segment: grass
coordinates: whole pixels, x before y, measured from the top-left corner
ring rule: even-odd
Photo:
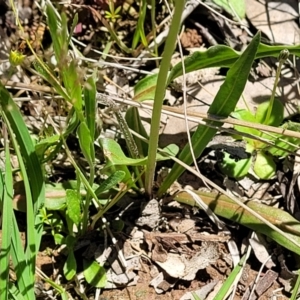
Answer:
[[[104,215],[125,195],[131,193],[145,197],[153,196],[153,181],[157,162],[169,159],[176,162],[159,188],[158,197],[162,197],[183,171],[196,172],[188,166],[192,163],[191,150],[198,158],[217,132],[222,129],[223,121],[211,117],[228,118],[233,113],[243,91],[255,59],[280,55],[285,48],[293,55],[300,56],[299,46],[268,46],[261,43],[260,32],[256,34],[244,52],[240,53],[226,46],[220,45],[193,54],[170,70],[170,64],[180,27],[180,19],[184,6],[184,1],[174,1],[174,12],[158,73],[145,77],[135,85],[135,103],[154,99],[149,137],[144,129],[137,108],[128,108],[124,118],[112,99],[106,95],[99,95],[97,91],[97,69],[89,69],[89,74],[81,63],[82,54],[78,51],[72,52],[72,33],[78,21],[76,15],[69,29],[66,14],[58,14],[56,7],[48,0],[45,11],[52,41],[53,51],[57,64],[53,67],[45,58],[37,55],[28,42],[35,59],[31,65],[39,75],[69,107],[66,128],[60,128],[49,118],[54,130],[51,136],[42,137],[35,143],[32,134],[27,128],[20,110],[4,86],[0,85],[0,99],[5,159],[5,166],[0,175],[0,183],[2,222],[2,235],[0,259],[0,299],[35,299],[34,289],[36,257],[40,247],[43,232],[49,228],[57,245],[64,245],[68,251],[63,270],[65,279],[70,282],[76,278],[78,262],[75,257],[74,248],[79,239],[95,228],[100,218],[105,225]],[[178,147],[171,145],[164,149],[158,149],[159,128],[165,92],[171,82],[185,71],[189,72],[214,66],[229,68],[225,80],[208,111],[207,119],[199,125],[192,137],[192,145],[188,145],[177,155]],[[177,194],[175,200],[193,206],[198,206],[201,197],[213,213],[241,224],[268,236],[282,246],[299,255],[300,243],[299,239],[300,223],[288,214],[278,209],[253,204],[247,205],[224,191],[207,179],[209,186],[216,188],[226,196],[220,197],[212,193],[200,195],[197,201],[188,193]],[[64,152],[73,166],[77,179],[63,190],[64,195],[50,200],[46,197],[48,184],[44,165],[51,162],[59,152]],[[130,49],[119,37],[114,25],[121,16],[121,9],[110,4],[105,23],[110,37],[109,45],[115,44],[127,55],[132,54],[139,45],[146,48],[149,42],[145,30],[146,1],[141,1],[140,14]],[[127,145],[126,152],[117,141],[106,138],[99,138],[99,128],[97,124],[97,101],[113,110]],[[22,180],[26,196],[26,247],[22,245],[19,228],[13,207],[15,171]],[[92,260],[83,260],[83,271],[86,282],[99,290],[105,286],[107,279],[104,267]],[[70,135],[75,135],[88,168],[83,168],[69,149],[67,141]],[[220,291],[221,299],[230,292],[241,267],[236,266]],[[99,146],[105,159],[105,165],[101,170],[103,179],[100,183],[95,181],[97,171],[97,150]],[[63,299],[68,299],[68,295],[61,286],[44,276],[44,278]],[[236,128],[241,136],[262,141],[262,136]],[[9,277],[10,257],[17,277],[17,283],[12,282]],[[10,160],[12,153],[18,157],[18,170],[13,170]],[[271,117],[274,103],[274,96],[266,110],[268,121]],[[24,58],[15,54],[11,57],[15,64],[21,63]],[[285,127],[276,138],[285,144]],[[261,122],[267,132],[275,124]],[[153,24],[155,9],[152,5],[151,18]],[[156,37],[155,27],[152,23],[152,36]],[[293,126],[290,135],[295,131],[295,139],[299,139]],[[149,54],[156,56],[158,50],[156,46],[154,52]],[[295,149],[285,148],[288,154]],[[203,179],[201,174],[195,173],[199,178]],[[297,291],[292,294],[295,300]],[[87,297],[82,293],[81,298]]]

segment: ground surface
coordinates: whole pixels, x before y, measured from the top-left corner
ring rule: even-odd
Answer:
[[[100,299],[150,299],[192,299],[186,292],[197,291],[207,299],[213,299],[219,288],[233,270],[233,261],[228,248],[229,239],[233,241],[239,253],[250,237],[250,230],[227,221],[228,229],[219,230],[209,219],[205,213],[194,211],[191,207],[175,204],[167,198],[153,203],[149,213],[145,199],[130,199],[135,204],[122,215],[124,229],[120,232],[112,226],[112,231],[125,258],[127,266],[121,263],[114,246],[105,245],[100,223],[89,235],[82,238],[82,242],[75,254],[78,261],[78,274],[82,270],[81,261],[83,257],[93,258],[101,261],[101,255],[110,247],[113,254],[106,267],[111,273],[110,289],[102,289]],[[194,11],[186,21],[180,39],[185,52],[188,53],[190,48],[208,47],[217,44],[228,44],[238,50],[244,49],[251,38],[249,31],[262,30],[264,38],[272,42],[295,44],[299,39],[299,25],[297,21],[297,1],[269,1],[268,7],[255,0],[246,0],[248,29],[225,20],[218,14],[202,8]],[[249,258],[237,287],[234,299],[250,299],[249,289],[256,280],[256,290],[251,299],[269,299],[276,296],[280,299],[289,299],[290,292],[289,283],[295,277],[292,273],[296,260],[291,253],[267,240],[263,240],[273,260],[273,266],[264,268],[260,274],[259,250]],[[272,205],[272,200],[279,199],[275,204],[283,208],[288,196],[282,191],[289,190],[294,167],[285,172],[283,162],[278,162],[278,172],[275,179],[267,181],[255,181],[239,183],[225,178],[218,170],[216,155],[218,148],[211,144],[199,161],[199,165],[204,175],[229,191],[234,191],[245,197],[258,199]],[[74,32],[74,37],[85,44],[79,47],[87,57],[100,57],[90,49],[103,51],[107,42],[108,35],[96,13],[102,14],[108,7],[106,1],[72,1],[72,5],[68,4],[59,7],[65,11],[70,19],[78,12],[79,20]],[[65,257],[63,250],[55,246],[52,235],[48,234],[43,237],[42,247],[37,260],[37,266],[52,279],[61,283],[75,299],[82,299],[74,281],[67,283],[61,275]],[[19,0],[19,12],[27,38],[31,39],[36,51],[44,53],[51,43],[47,30],[44,17],[33,2]],[[253,72],[253,81],[248,83],[245,91],[250,109],[255,109],[260,101],[268,96],[274,80],[275,61],[258,62]],[[206,101],[206,106],[199,106],[199,101],[189,98],[189,104],[193,107],[197,103],[197,110],[206,112],[224,77],[224,70],[212,70],[208,73],[197,74],[190,84],[193,97]],[[5,53],[11,49],[21,49],[23,38],[15,24],[13,15],[7,4],[1,1],[1,49],[4,69]],[[58,103],[50,104],[46,98],[39,102],[32,102],[27,99],[20,106],[27,119],[28,126],[35,132],[42,127],[38,120],[39,112],[45,109],[54,117],[59,113],[62,121],[63,116]],[[166,123],[162,133],[161,144],[174,142],[181,146],[186,139],[184,123],[170,117]],[[21,69],[6,83],[15,97],[38,97],[36,92],[17,91],[11,88],[13,81],[19,85],[26,84],[39,83],[38,79],[27,70]],[[298,101],[299,96],[291,68],[287,68],[287,74],[281,82],[280,96],[287,105]],[[132,39],[133,31],[137,23],[138,6],[133,5],[133,9],[128,14],[124,14],[116,24],[116,30],[124,36],[124,41]],[[58,158],[51,167],[51,180],[59,182],[65,180],[74,179],[74,171],[67,162]],[[126,90],[130,90],[140,75],[134,75],[135,79],[130,80],[122,71],[109,68],[105,72],[110,79],[117,82]],[[192,175],[186,174],[178,181],[182,187],[189,185],[197,189],[205,185]],[[166,8],[163,4],[157,4],[157,24],[161,23],[168,15]],[[126,200],[106,217],[112,223],[126,205]],[[117,56],[127,56],[115,45],[110,53]],[[155,69],[155,63],[148,63],[136,68]],[[274,25],[265,27],[262,24],[269,15]],[[95,289],[86,290],[89,299],[94,299]],[[299,192],[297,184],[292,187],[295,201]],[[276,23],[286,21],[284,34]],[[20,212],[18,218],[24,228],[24,213]],[[200,81],[204,88],[195,87],[191,84]],[[43,293],[40,298],[49,299],[49,294]],[[151,27],[145,22],[145,29],[148,33]],[[221,10],[229,19],[234,19],[231,15]],[[185,267],[190,269],[186,274],[181,269]],[[52,289],[45,284],[41,290]],[[142,50],[137,48],[135,56],[139,55]],[[168,99],[171,104],[174,99],[171,94]],[[122,0],[114,5],[125,5]],[[182,94],[173,92],[178,99]],[[70,141],[76,153],[76,145]],[[46,33],[39,37],[36,32]],[[2,71],[1,76],[5,79],[6,74]]]

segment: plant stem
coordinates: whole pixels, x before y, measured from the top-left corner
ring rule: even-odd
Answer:
[[[281,51],[278,58],[279,60],[279,65],[277,69],[276,74],[275,80],[272,92],[268,109],[266,118],[264,124],[269,124],[269,121],[273,107],[276,90],[278,83],[282,67],[289,55],[289,51],[286,49],[285,49]]]
[[[146,175],[145,182],[145,189],[147,194],[150,195],[152,194],[152,189],[155,169],[156,161],[156,155],[158,144],[160,121],[161,112],[166,88],[169,69],[172,55],[175,47],[177,36],[180,27],[181,15],[186,1],[178,0],[175,3],[175,9],[174,13],[170,27],[170,31],[166,41],[163,56],[158,75],[157,82],[160,84],[157,84],[155,93],[153,111],[150,133],[148,156]]]

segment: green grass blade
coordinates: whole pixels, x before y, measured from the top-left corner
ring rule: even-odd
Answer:
[[[135,49],[137,46],[140,40],[141,40],[143,45],[144,45],[146,48],[148,44],[147,42],[146,35],[145,37],[144,25],[146,14],[147,4],[146,0],[141,0],[139,14],[139,16],[136,29],[134,33],[134,35],[132,43],[132,49]]]
[[[39,248],[42,231],[42,226],[37,215],[40,208],[44,203],[45,190],[44,183],[44,178],[37,155],[31,138],[18,107],[14,102],[6,89],[0,83],[0,96],[1,114],[3,119],[7,126],[11,140],[18,158],[21,171],[23,177],[26,194],[27,204],[27,245],[25,258],[22,254],[23,249],[18,237],[19,232],[17,226],[16,221],[14,221],[13,239],[12,244],[15,258],[13,259],[18,274],[24,281],[24,285],[22,294],[29,299],[34,299],[34,285],[35,263],[36,253]]]
[[[223,284],[222,287],[217,294],[214,299],[215,300],[221,300],[226,299],[226,297],[232,286],[236,280],[237,276],[242,272],[244,264],[247,258],[247,255],[244,255],[239,262],[235,267],[226,280]]]
[[[243,91],[248,78],[249,73],[256,55],[260,40],[260,32],[253,39],[241,56],[234,64],[228,72],[225,81],[220,88],[215,98],[208,111],[208,114],[226,117],[234,110],[239,99]],[[200,124],[192,137],[192,141],[194,152],[196,157],[199,157],[206,146],[216,133],[218,129],[210,128]],[[184,168],[178,164],[175,164],[171,171],[159,189],[159,195],[162,195],[169,187],[180,175],[184,170]],[[189,145],[186,145],[182,152],[179,154],[179,159],[189,165],[192,163],[192,157]],[[207,123],[216,126],[220,126],[223,124],[218,122],[207,121]]]
[[[12,131],[11,134],[15,136],[17,142],[21,153],[24,159],[26,171],[30,178],[30,184],[32,195],[32,199],[34,207],[34,211],[37,213],[39,209],[44,203],[45,188],[44,183],[44,176],[42,172],[38,158],[35,152],[35,148],[25,123],[21,114],[18,107],[12,99],[9,93],[1,83],[0,86],[0,97],[1,113],[7,124],[9,123],[10,127]]]
[[[2,219],[2,238],[0,257],[0,299],[7,299],[8,295],[9,268],[10,255],[11,247],[12,223],[13,207],[12,208],[13,190],[13,183],[12,170],[10,162],[10,157],[9,146],[6,142],[5,149],[5,174],[4,181],[1,173],[0,178],[0,184],[3,189],[1,195],[4,195],[1,197],[2,201],[1,205]]]

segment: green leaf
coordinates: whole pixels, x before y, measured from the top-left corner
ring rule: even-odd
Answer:
[[[36,154],[34,146],[30,135],[19,109],[4,86],[0,82],[0,104],[1,108],[0,112],[4,122],[6,123],[10,137],[10,141],[17,155],[21,172],[24,182],[26,196],[27,216],[26,214],[27,228],[26,241],[27,245],[24,253],[16,220],[14,214],[12,225],[12,247],[11,255],[17,276],[18,280],[18,287],[23,295],[28,299],[34,299],[34,289],[35,263],[36,255],[40,245],[41,236],[43,231],[43,227],[38,213],[40,208],[44,203],[45,192],[44,179],[40,163]]]
[[[77,66],[75,60],[73,60],[68,64],[64,64],[61,71],[64,84],[67,91],[70,97],[71,104],[72,104],[77,112],[81,112],[82,110],[82,91],[81,84],[82,84],[80,79]]]
[[[80,197],[79,199],[77,191],[67,189],[66,192],[66,200],[67,210],[66,212],[68,216],[72,221],[72,222],[78,226],[81,220]]]
[[[231,67],[241,55],[243,53],[238,52],[227,46],[221,45],[211,46],[208,50],[194,52],[184,60],[185,72],[187,73],[205,68],[216,67]],[[141,102],[145,100],[153,100],[156,88],[157,80],[157,73],[144,78],[137,83],[134,89],[134,100]],[[287,49],[292,55],[300,56],[300,49],[299,45],[292,46],[282,45],[284,46],[267,45],[260,43],[256,55],[255,59],[267,57],[277,57],[281,51]],[[168,82],[169,84],[176,78],[182,75],[182,62],[180,62],[174,66],[169,75]]]
[[[94,261],[89,261],[84,259],[83,262],[84,271],[83,271],[86,281],[91,285],[98,288],[102,288],[105,287],[107,281],[105,269],[96,262]]]
[[[134,166],[138,166],[145,165],[147,161],[147,157],[139,159],[135,159],[127,157],[125,155],[122,149],[118,143],[115,140],[107,138],[100,138],[99,141],[103,149],[105,158],[111,163],[108,165],[117,165]],[[179,149],[177,145],[171,144],[164,148],[162,152],[164,152],[166,155],[165,155],[158,153],[157,156],[157,161],[160,161],[170,159],[166,156],[167,155],[174,156],[178,153],[178,149]]]
[[[87,126],[90,132],[91,139],[93,140],[95,137],[96,117],[97,108],[96,95],[96,88],[95,81],[93,77],[89,77],[87,80],[83,93],[84,93],[84,97],[86,121]]]
[[[280,100],[276,98],[275,97],[269,120],[270,121],[266,124],[265,122],[270,102],[271,101],[264,102],[259,105],[257,109],[255,117],[257,123],[264,124],[277,127],[281,124],[284,118],[284,107]]]
[[[136,159],[126,157],[122,149],[118,143],[115,140],[107,138],[100,138],[99,141],[102,147],[104,154],[105,157],[110,164],[115,165],[136,166],[146,165],[146,158]]]
[[[263,152],[264,151],[259,151],[257,154],[253,168],[253,169],[255,173],[260,179],[264,179],[266,180],[271,179],[275,176],[276,172],[276,165],[272,157]]]
[[[249,111],[245,109],[235,110],[231,115],[232,117],[237,119],[240,120],[256,123],[257,123],[257,121],[254,115]],[[251,134],[251,135],[259,137],[261,134],[261,132],[259,130],[244,126],[235,125],[234,128],[236,130],[242,133],[244,133]],[[241,137],[248,143],[252,145],[253,145],[255,141],[253,139],[245,137]]]
[[[78,127],[77,132],[79,140],[80,147],[84,156],[88,162],[90,166],[92,166],[94,162],[95,159],[94,154],[94,147],[93,140],[92,140],[90,132],[86,123],[82,121]]]
[[[72,252],[71,250],[68,255],[67,259],[64,265],[63,270],[65,278],[69,281],[72,280],[72,279],[76,274],[77,265],[73,250]]]
[[[104,192],[108,191],[113,188],[117,186],[116,185],[122,181],[125,175],[125,172],[123,171],[117,171],[112,174],[103,182],[100,185],[95,191],[95,193],[97,196]]]
[[[297,138],[293,137],[289,137],[280,135],[277,135],[273,134],[277,137],[274,142],[275,146],[273,147],[268,147],[267,150],[271,155],[278,156],[282,158],[286,157],[289,153],[290,152],[295,152],[298,148],[300,144],[300,140]],[[288,122],[282,125],[281,128],[291,130],[298,132],[300,131],[300,124],[294,122],[288,121]],[[276,147],[284,148],[280,149]]]
[[[243,159],[236,161],[234,159],[230,158],[230,155],[226,152],[224,152],[224,157],[222,162],[218,164],[219,167],[222,172],[231,178],[240,179],[247,175],[248,171],[251,167],[252,157],[246,158],[248,159]]]
[[[260,32],[253,39],[247,48],[240,57],[233,65],[228,72],[225,81],[220,88],[215,98],[208,111],[208,114],[224,117],[228,117],[233,112],[246,84],[260,40]],[[194,151],[196,157],[199,157],[209,142],[217,132],[217,129],[208,127],[204,125],[199,125],[192,137],[192,143]],[[166,191],[169,187],[180,175],[184,170],[184,168],[178,164],[175,164],[158,191],[160,195]],[[189,145],[187,144],[179,156],[179,159],[187,164],[191,164],[193,161]],[[209,124],[215,126],[220,126],[223,124],[218,122],[206,121]]]
[[[134,90],[134,100],[140,102],[147,100],[153,100],[156,88],[157,80],[157,74],[155,74],[147,76],[141,80],[135,85]]]
[[[245,18],[246,10],[245,0],[212,0],[214,3],[223,9],[232,16],[234,17],[237,15],[240,19],[244,19]]]
[[[61,234],[57,233],[53,235],[54,239],[56,245],[62,245],[64,241],[64,236]]]
[[[148,45],[144,30],[144,25],[146,14],[147,5],[147,1],[146,0],[142,0],[140,4],[139,16],[136,29],[134,33],[134,35],[132,43],[132,49],[135,49],[140,40],[140,38],[142,42],[145,47]]]
[[[2,217],[1,227],[2,229],[2,234],[0,242],[0,299],[7,299],[8,295],[8,291],[7,287],[9,280],[9,273],[10,253],[11,249],[12,225],[13,218],[12,217],[13,213],[13,209],[12,205],[13,201],[13,180],[12,169],[10,159],[9,143],[6,140],[5,145],[5,169],[4,178],[1,171],[0,176],[0,210]]]

